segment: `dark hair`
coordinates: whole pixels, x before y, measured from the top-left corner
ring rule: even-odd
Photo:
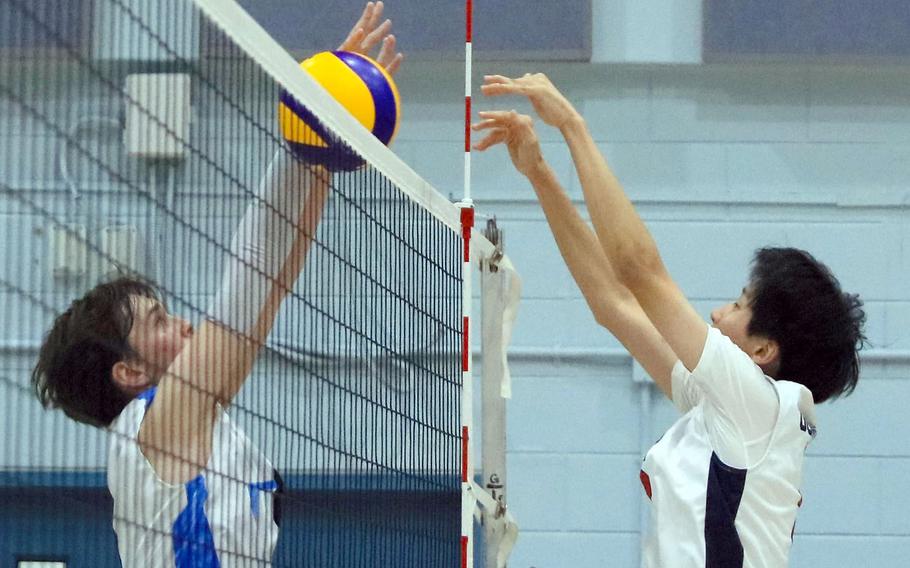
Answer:
[[[858,295],[843,292],[838,281],[827,267],[807,252],[792,248],[764,248],[756,251],[751,272],[751,306],[753,313],[748,329],[749,334],[764,336],[777,342],[780,350],[780,361],[777,378],[801,383],[809,389],[817,403],[851,393],[855,388],[859,373],[858,351],[866,344],[863,329],[865,315]]]
[[[113,382],[112,369],[116,362],[137,356],[127,340],[133,321],[131,295],[159,299],[159,293],[153,285],[131,278],[124,277],[95,287],[80,299],[74,301],[68,309],[56,318],[41,347],[38,360],[31,376],[37,398],[47,408],[60,408],[70,417],[77,421],[100,427],[108,427],[131,399]]]

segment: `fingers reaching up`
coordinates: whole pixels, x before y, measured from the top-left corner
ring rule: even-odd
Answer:
[[[544,122],[554,127],[561,128],[571,121],[579,116],[572,104],[564,97],[546,75],[539,73],[534,74],[530,73],[518,78],[511,78],[500,75],[486,75],[480,91],[487,96],[520,95],[528,98],[537,113]]]
[[[473,145],[474,150],[483,151],[500,143],[506,145],[513,163],[518,170],[525,175],[531,175],[535,168],[539,167],[543,162],[539,141],[530,116],[513,111],[482,111],[478,114],[482,120],[472,125],[474,131],[486,131],[485,136]]]
[[[481,86],[481,92],[487,96],[498,96],[512,94],[525,94],[522,90],[523,84],[519,83],[519,80],[499,75],[485,75],[484,82]]]
[[[385,68],[390,74],[394,74],[399,68],[404,58],[402,52],[396,52],[397,42],[395,36],[390,33],[392,26],[391,20],[382,18],[384,7],[383,1],[367,3],[360,17],[338,49],[370,56],[376,47],[380,45],[379,53],[376,57],[377,62]]]
[[[526,126],[530,126],[532,120],[526,115],[522,115],[513,110],[511,111],[479,111],[479,116],[484,119],[471,125],[473,131],[487,131],[485,136],[479,141],[472,145],[475,150],[483,151],[496,144],[506,142],[510,134],[514,136],[519,134],[519,130]]]

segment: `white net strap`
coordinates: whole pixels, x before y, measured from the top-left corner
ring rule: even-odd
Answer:
[[[519,528],[517,521],[501,499],[495,499],[487,492],[472,481],[470,485],[470,491],[477,504],[488,513],[485,518],[485,523],[490,523],[493,533],[498,536],[498,549],[496,553],[496,568],[505,568],[512,550],[518,538]]]

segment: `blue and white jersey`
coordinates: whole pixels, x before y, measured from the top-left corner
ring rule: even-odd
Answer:
[[[251,567],[270,566],[278,534],[278,527],[273,517],[273,493],[278,488],[274,468],[222,410],[214,426],[212,452],[208,465],[200,475],[185,484],[169,484],[160,479],[138,446],[137,437],[146,410],[153,401],[155,390],[151,388],[129,404],[112,424],[108,469],[108,485],[114,501],[113,527],[117,535],[119,552],[124,568],[178,568]]]
[[[767,378],[748,356],[718,330],[711,327],[699,365],[690,373],[678,362],[673,371],[673,402],[685,413],[647,453],[640,478],[651,504],[651,531],[643,549],[643,566],[650,568],[786,568],[797,514],[802,501],[800,491],[805,450],[815,434],[814,403],[810,392],[800,384]]]

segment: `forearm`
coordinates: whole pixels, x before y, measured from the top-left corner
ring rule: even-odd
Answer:
[[[331,174],[323,168],[307,170],[308,179],[303,207],[294,225],[293,238],[286,252],[284,263],[274,276],[274,280],[252,335],[253,339],[263,342],[268,335],[283,301],[293,290],[302,270],[315,238],[315,234],[322,216],[328,197]],[[278,254],[285,254],[284,249]]]
[[[594,232],[583,219],[559,183],[550,167],[544,163],[540,168],[533,171],[528,176],[536,192],[560,251],[575,281],[581,290],[597,322],[611,332],[630,352],[667,396],[673,398],[670,375],[676,356],[651,323],[631,292],[619,279],[604,252]]]
[[[328,191],[328,175],[324,171],[308,172],[306,181],[268,175],[257,201],[249,206],[235,236],[222,283],[206,319],[174,361],[159,384],[155,402],[143,423],[139,436],[142,450],[161,478],[176,483],[192,479],[208,461],[211,450],[211,434],[217,415],[217,402],[226,407],[232,401],[250,373],[258,353],[271,328],[282,301],[291,290],[303,266],[324,207]],[[299,204],[289,208],[296,219],[284,218],[280,229],[271,207],[281,204],[273,198],[297,191]],[[275,222],[275,226],[268,228],[262,223]]]
[[[551,167],[543,161],[540,167],[529,173],[528,177],[536,193],[561,254],[598,323],[607,327],[610,311],[610,303],[631,298],[630,292],[622,284],[613,270],[594,232],[582,218],[575,206],[559,183]]]
[[[583,119],[578,116],[563,126],[561,130],[568,144],[581,184],[588,209],[598,240],[610,262],[624,284],[635,293],[639,280],[664,269],[656,243],[592,138]]]
[[[307,202],[314,190],[325,183],[308,168],[279,151],[271,162],[263,179],[246,209],[232,238],[223,272],[222,281],[209,311],[209,317],[239,334],[257,340],[258,323],[272,305],[267,301],[278,291],[287,292],[289,281],[284,273],[296,243],[304,237],[301,224],[306,217]]]
[[[307,167],[280,151],[270,164],[256,195],[248,206],[232,239],[230,252],[226,261],[221,283],[209,311],[209,319],[230,330],[238,339],[252,344],[257,350],[265,342],[283,300],[291,291],[303,266],[324,207],[328,191],[329,175],[325,170]],[[214,385],[216,399],[229,403],[247,375],[237,372],[225,377]]]

